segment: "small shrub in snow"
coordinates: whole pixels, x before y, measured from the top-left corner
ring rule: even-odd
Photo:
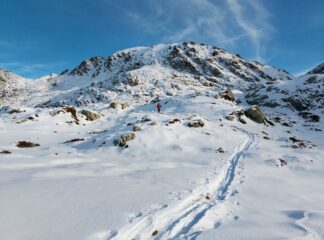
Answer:
[[[40,144],[29,142],[31,141],[19,141],[16,145],[17,147],[22,148],[31,148],[40,146]]]
[[[11,154],[11,152],[7,150],[0,150],[0,154]]]
[[[72,139],[64,142],[65,143],[70,143],[86,140],[83,138],[74,138],[76,139]]]

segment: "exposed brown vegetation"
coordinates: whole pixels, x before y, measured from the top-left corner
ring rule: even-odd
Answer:
[[[26,110],[15,109],[11,109],[13,110],[9,111],[9,114],[19,113],[24,112],[26,112]]]
[[[66,144],[67,143],[71,143],[80,141],[84,141],[86,139],[82,138],[76,138],[63,142]]]
[[[7,150],[0,150],[0,154],[11,154],[11,152]]]
[[[41,145],[37,143],[33,143],[29,141],[21,141],[17,142],[16,146],[20,148],[31,148],[40,146]]]
[[[158,233],[158,231],[156,229],[154,232],[153,230],[152,236],[156,236]]]

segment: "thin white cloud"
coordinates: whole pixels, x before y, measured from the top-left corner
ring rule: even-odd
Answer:
[[[311,25],[316,26],[320,26],[320,27],[324,26],[324,19],[322,14],[320,15],[316,15],[312,17],[311,21]]]
[[[0,41],[0,47],[5,47],[5,48],[10,46],[10,45],[7,41],[1,40]]]
[[[63,63],[48,63],[44,64],[34,63],[14,62],[0,62],[0,68],[3,68],[18,74],[20,75],[32,77],[38,76],[38,77],[43,75],[44,74],[49,74],[49,69],[51,69],[54,67],[63,65]]]
[[[123,10],[129,23],[149,34],[155,34],[161,37],[161,41],[166,42],[177,42],[189,40],[208,42],[226,47],[249,43],[249,48],[253,48],[251,55],[258,60],[263,60],[266,50],[266,46],[274,31],[273,27],[270,23],[270,14],[261,3],[259,0],[223,0],[219,1],[205,0],[157,0],[153,1],[147,0],[141,0],[141,7],[135,7],[129,8],[124,6]]]
[[[245,5],[241,5],[242,1],[234,0],[226,0],[230,10],[232,13],[237,23],[248,36],[250,39],[255,49],[255,56],[258,60],[263,61],[262,56],[265,50],[264,49],[265,42],[268,40],[270,34],[268,33],[273,33],[273,27],[270,25],[269,20],[270,15],[267,11],[261,4],[258,0],[247,0]]]
[[[191,39],[200,39],[204,35],[206,39],[216,38],[222,41],[228,37],[225,36],[223,27],[221,23],[224,22],[225,16],[221,9],[213,4],[208,0],[180,0],[176,1],[164,0],[166,1],[159,0],[155,1],[153,5],[149,0],[145,0],[146,5],[149,6],[150,11],[144,13],[136,9],[128,9],[128,16],[135,25],[151,33],[160,33],[164,35],[162,41],[174,41],[174,42]]]
[[[1,62],[0,65],[6,68],[12,68],[19,69],[19,71],[24,72],[31,72],[37,70],[46,68],[50,66],[50,64],[30,64],[19,62]]]

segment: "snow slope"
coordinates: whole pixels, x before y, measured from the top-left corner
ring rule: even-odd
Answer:
[[[189,43],[127,49],[116,53],[107,58],[95,57],[83,62],[76,68],[58,75],[50,75],[33,82],[7,72],[0,111],[0,226],[1,238],[6,240],[65,239],[103,240],[114,239],[324,239],[323,185],[324,181],[323,122],[323,75],[318,69],[294,80],[283,70],[245,60],[238,56],[211,46]],[[258,100],[270,123],[258,124],[244,115],[239,119],[240,112],[250,107],[249,102]],[[127,147],[114,146],[114,140],[132,131],[136,138],[127,142]],[[84,109],[102,114],[98,120],[88,121],[82,113]],[[227,88],[231,88],[235,95],[236,101],[225,100],[219,95]],[[20,148],[15,145],[22,140],[40,144],[33,148]],[[76,106],[76,119],[62,107],[67,104]],[[128,103],[130,107],[114,109],[108,106],[111,102]],[[204,127],[192,128],[187,125],[200,120],[204,122]],[[162,114],[157,113],[155,107],[159,99],[162,106]],[[25,93],[16,98],[7,89],[16,89],[12,93]],[[134,126],[140,127],[141,131],[133,131]],[[296,101],[284,100],[291,96]],[[228,120],[228,116],[233,116],[233,121]]]

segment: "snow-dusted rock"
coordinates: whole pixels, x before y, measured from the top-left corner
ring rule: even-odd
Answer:
[[[264,123],[265,119],[264,113],[263,112],[259,106],[255,105],[256,106],[252,106],[252,107],[247,109],[246,111],[245,109],[245,115],[252,120],[258,123]]]
[[[86,120],[89,121],[93,121],[101,118],[101,115],[98,113],[92,111],[86,110],[82,110],[81,113],[82,114],[86,116]]]

